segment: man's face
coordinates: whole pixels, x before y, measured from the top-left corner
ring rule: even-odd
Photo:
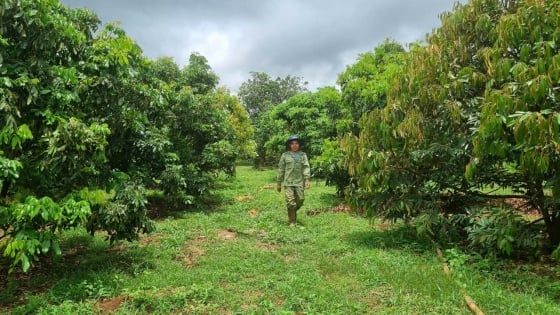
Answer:
[[[289,145],[290,149],[292,152],[296,152],[298,151],[300,146],[299,141],[295,140],[291,140],[293,141],[290,141]]]

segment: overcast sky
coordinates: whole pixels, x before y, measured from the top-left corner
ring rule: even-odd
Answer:
[[[241,83],[249,79],[251,71],[268,73],[272,77],[298,76],[308,83],[308,88],[313,92],[317,87],[335,86],[338,74],[344,71],[347,65],[353,64],[360,53],[370,51],[386,38],[392,38],[403,44],[425,39],[426,34],[440,26],[439,13],[452,10],[455,0],[157,0],[60,0],[68,7],[86,7],[95,11],[103,23],[119,21],[127,34],[137,42],[146,56],[153,59],[164,56],[172,57],[181,67],[185,65],[191,52],[197,52],[206,57],[211,67],[220,78],[219,86],[225,86],[235,93]],[[468,0],[459,0],[462,4]]]

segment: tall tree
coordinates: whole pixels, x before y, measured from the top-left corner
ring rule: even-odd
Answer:
[[[326,141],[323,155],[317,160],[324,173],[327,183],[336,186],[339,196],[347,193],[351,194],[356,185],[351,185],[352,179],[348,172],[348,168],[345,164],[345,153],[340,149],[345,147],[340,145],[340,141],[354,141],[356,136],[359,136],[362,131],[358,123],[366,115],[375,109],[379,109],[385,107],[387,103],[387,92],[404,65],[405,51],[401,45],[393,40],[387,39],[371,51],[359,55],[356,63],[347,66],[345,71],[339,74],[337,83],[340,85],[344,114],[339,117],[337,124],[337,142]]]
[[[258,127],[261,132],[257,132],[258,147],[263,149],[258,153],[262,157],[271,157],[274,162],[286,148],[285,143],[286,139],[292,134],[297,134],[304,139],[304,143],[302,147],[311,159],[318,156],[322,153],[324,139],[334,139],[336,136],[336,120],[342,116],[342,109],[339,92],[334,88],[330,87],[320,88],[317,92],[309,92],[296,95],[284,102],[275,106],[260,117]]]
[[[174,62],[172,57],[161,57],[154,61],[153,60],[153,64],[150,68],[153,76],[166,83],[181,83],[182,80],[181,75],[181,71],[178,65]],[[183,88],[180,85],[179,88]]]
[[[171,200],[186,203],[193,202],[210,189],[218,171],[231,173],[237,153],[232,143],[235,137],[227,112],[216,99],[203,94],[214,90],[217,80],[203,56],[193,55],[184,77],[172,60],[163,58],[153,63],[144,57],[140,48],[118,25],[109,24],[97,32],[99,21],[92,11],[67,9],[55,0],[7,0],[0,3],[0,110],[2,122],[0,128],[0,246],[12,262],[12,267],[19,265],[27,271],[38,255],[50,252],[60,254],[57,237],[59,231],[79,225],[84,226],[91,232],[105,231],[111,241],[137,239],[140,233],[153,231],[154,223],[148,218],[146,186],[161,188]],[[187,81],[191,88],[183,88]]]
[[[256,143],[254,139],[254,129],[248,113],[245,107],[241,103],[238,98],[230,93],[230,91],[224,88],[218,88],[215,94],[215,103],[218,108],[227,112],[229,124],[231,128],[231,142],[236,149],[238,156],[243,159],[251,159],[256,157]]]
[[[557,71],[558,47],[556,43],[560,21],[549,16],[558,16],[559,2],[530,0],[520,1],[474,0],[465,5],[455,5],[453,12],[442,14],[442,25],[428,37],[426,47],[414,47],[408,57],[404,72],[388,94],[388,106],[372,111],[360,124],[363,131],[356,140],[346,142],[345,146],[351,157],[348,162],[352,174],[360,174],[360,194],[357,206],[364,208],[372,215],[378,215],[388,219],[414,219],[420,231],[449,236],[449,225],[459,225],[472,244],[493,248],[510,255],[515,248],[532,242],[525,233],[530,225],[524,225],[522,219],[501,208],[488,207],[478,216],[472,214],[477,212],[480,204],[492,199],[504,199],[500,195],[486,193],[482,188],[492,185],[511,189],[516,193],[512,197],[527,200],[541,211],[550,241],[556,246],[559,241],[557,194],[544,194],[545,187],[557,192],[558,172],[556,166],[559,152],[554,144],[558,136],[556,110],[558,104]]]
[[[188,64],[182,70],[184,79],[186,85],[190,86],[195,94],[206,94],[217,86],[219,79],[218,75],[213,72],[205,57],[196,52],[194,52],[190,55]]]
[[[302,82],[301,78],[288,75],[284,78],[277,77],[274,81],[268,74],[261,72],[251,72],[251,78],[241,84],[238,93],[239,98],[246,108],[251,118],[254,120],[262,113],[274,106],[287,100],[291,97],[300,93],[307,91],[307,82]]]
[[[547,1],[527,0],[504,2],[500,12],[488,12],[480,16],[477,25],[480,34],[492,42],[492,45],[477,55],[485,67],[485,75],[489,78],[481,103],[479,127],[473,138],[474,153],[467,167],[467,176],[471,181],[487,183],[497,182],[518,192],[519,197],[525,197],[540,213],[550,240],[554,246],[560,245],[560,45],[560,19],[550,17],[558,17],[560,13],[560,1]],[[505,12],[496,24],[492,23],[497,13]]]
[[[352,129],[353,133],[358,133],[357,124],[363,115],[377,108],[382,108],[386,106],[387,100],[387,91],[394,79],[395,75],[399,73],[404,63],[404,59],[405,51],[402,45],[391,39],[386,39],[383,43],[376,47],[371,51],[359,55],[356,63],[347,66],[345,71],[339,74],[337,82],[340,87],[343,101],[345,105],[349,110],[351,122],[354,124]]]

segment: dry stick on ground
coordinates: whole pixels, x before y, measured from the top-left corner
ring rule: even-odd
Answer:
[[[466,292],[464,289],[460,289],[463,296],[465,302],[467,306],[471,312],[477,315],[484,315],[484,313],[476,304],[473,300]],[[436,247],[436,251],[440,260],[443,264],[443,268],[445,275],[450,277],[451,273],[448,265],[445,261],[443,254],[440,248]]]

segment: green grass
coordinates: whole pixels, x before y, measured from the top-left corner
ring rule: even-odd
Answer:
[[[430,243],[418,240],[410,230],[400,225],[373,224],[366,219],[351,214],[328,211],[340,202],[334,197],[334,189],[315,181],[307,192],[305,206],[299,211],[297,228],[288,227],[283,195],[275,191],[275,171],[256,171],[248,166],[241,166],[235,179],[223,182],[215,193],[211,207],[180,212],[164,211],[158,218],[156,232],[134,243],[122,243],[112,247],[99,236],[91,238],[82,229],[64,233],[65,255],[61,261],[44,260],[27,275],[13,274],[8,276],[0,292],[0,313],[25,314],[123,314],[470,314],[463,301],[462,290],[466,291],[486,314],[560,314],[560,273],[555,266],[476,260],[455,250],[446,251],[452,270],[452,277],[445,276],[435,250]],[[312,209],[318,214],[305,215]]]

